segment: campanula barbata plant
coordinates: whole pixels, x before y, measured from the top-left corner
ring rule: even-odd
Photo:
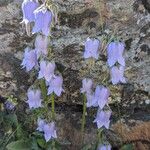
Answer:
[[[52,22],[57,20],[57,12],[56,10],[57,6],[56,6],[51,2],[53,1],[46,0],[42,0],[42,4],[39,3],[38,0],[24,0],[22,4],[23,19],[22,23],[24,23],[26,27],[26,31],[28,36],[31,36],[31,32],[32,30],[32,34],[36,34],[36,37],[34,45],[34,49],[27,47],[25,50],[24,57],[21,65],[25,68],[26,68],[26,71],[32,71],[35,67],[37,72],[38,70],[38,76],[37,78],[40,83],[41,87],[37,87],[37,85],[32,85],[32,87],[28,89],[27,96],[28,97],[27,102],[28,104],[30,109],[38,109],[42,107],[44,107],[46,114],[45,119],[41,119],[38,115],[37,118],[37,131],[44,134],[43,135],[44,137],[46,142],[48,142],[52,139],[52,148],[55,148],[55,143],[54,139],[58,138],[57,137],[55,122],[55,104],[54,99],[55,93],[57,96],[61,96],[61,93],[64,91],[62,85],[63,87],[63,79],[61,75],[55,75],[56,66],[54,61],[49,59],[47,56],[48,54],[48,49],[49,41],[51,33],[50,34]],[[49,114],[48,109],[48,104],[51,100],[51,114]],[[34,24],[33,28],[31,30],[31,22],[35,23]],[[50,99],[49,97],[48,95],[50,95]],[[43,118],[42,114],[40,114]]]
[[[84,95],[83,104],[82,126],[82,132],[84,132],[85,121],[86,119],[85,114],[86,116],[86,107],[98,107],[98,109],[96,117],[94,121],[93,122],[97,124],[98,132],[98,150],[100,150],[111,149],[111,145],[106,142],[108,141],[104,141],[103,136],[103,132],[102,132],[104,128],[109,129],[110,123],[110,119],[112,111],[111,110],[108,104],[111,91],[109,89],[106,85],[109,86],[108,81],[105,86],[103,85],[97,85],[93,91],[94,86],[94,82],[90,79],[85,77],[82,81],[82,85],[81,92]],[[123,55],[125,47],[124,43],[119,41],[109,41],[106,47],[107,53],[107,63],[110,69],[110,79],[113,85],[115,85],[119,83],[126,83],[126,80],[124,76],[125,63],[125,59]],[[88,37],[85,42],[84,46],[85,46],[83,57],[86,59],[91,59],[92,57],[95,61],[99,59],[99,55],[101,54],[100,50],[101,48],[101,44],[99,44],[104,42],[97,39]],[[91,70],[91,68],[89,68],[89,73]],[[89,66],[92,67],[94,66]]]

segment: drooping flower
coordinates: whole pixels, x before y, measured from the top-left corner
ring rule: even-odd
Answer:
[[[27,94],[28,98],[27,102],[29,105],[30,109],[33,108],[38,108],[42,106],[41,103],[42,102],[41,95],[41,91],[39,89],[35,90],[33,90],[29,89]]]
[[[117,61],[120,65],[125,66],[125,60],[123,56],[124,48],[125,50],[125,45],[121,42],[113,42],[109,43],[107,48],[108,62],[109,67],[112,67]]]
[[[108,102],[108,98],[110,94],[110,91],[108,90],[109,89],[103,86],[97,86],[94,94],[94,101],[97,102],[98,105],[100,109],[103,109],[104,107]]]
[[[46,124],[44,120],[40,118],[39,117],[37,122],[38,126],[37,130],[41,132],[43,131],[44,127],[45,123]]]
[[[56,123],[52,122],[48,124],[45,124],[43,129],[44,133],[44,137],[47,143],[50,139],[54,138],[57,138],[56,129],[55,128],[55,124]]]
[[[81,93],[91,93],[92,91],[92,87],[93,83],[91,79],[86,78],[82,80],[82,88],[80,89],[81,91]]]
[[[37,9],[39,5],[39,3],[37,1],[33,0],[24,0],[22,4],[23,19],[24,20],[20,23],[24,23],[26,27],[26,31],[28,36],[30,36],[30,22],[36,21],[35,20],[34,13],[33,13],[35,9]]]
[[[89,94],[86,93],[87,102],[86,105],[88,107],[97,107],[98,105],[97,100],[94,98],[94,94],[92,93],[87,93]]]
[[[124,68],[125,67],[121,66],[118,68],[117,66],[113,66],[115,67],[112,67],[110,71],[112,84],[115,84],[113,85],[120,83],[126,83],[126,80],[124,76]]]
[[[103,145],[101,144],[99,145],[97,150],[111,150],[111,145],[110,144],[108,145]]]
[[[48,95],[52,93],[53,92],[58,96],[60,96],[63,91],[64,91],[62,87],[63,82],[63,78],[60,76],[55,76],[54,79],[53,77],[49,83],[48,91]]]
[[[37,57],[35,50],[31,50],[28,46],[25,50],[24,57],[21,65],[24,66],[21,68],[26,68],[26,71],[29,71],[38,64]]]
[[[36,51],[38,59],[40,55],[45,55],[45,57],[48,53],[47,49],[48,47],[48,37],[46,36],[41,35],[37,35],[35,42],[35,49]]]
[[[86,42],[85,43],[85,47],[84,56],[85,60],[87,58],[92,58],[90,57],[97,59],[98,59],[99,55],[99,53],[100,41],[97,39],[93,39],[87,38]]]
[[[55,63],[53,62],[41,61],[40,64],[40,69],[38,79],[45,78],[46,81],[49,82],[51,82],[49,81],[53,78],[51,77],[54,77]]]
[[[35,17],[35,24],[32,31],[33,34],[38,32],[42,32],[44,34],[42,35],[48,36],[50,33],[50,27],[52,20],[53,15],[51,11],[49,11],[43,4],[42,6],[38,8],[34,11]]]
[[[99,109],[97,113],[96,119],[93,121],[97,123],[97,125],[98,129],[104,126],[107,130],[108,129],[110,124],[110,121],[111,111],[104,111]]]

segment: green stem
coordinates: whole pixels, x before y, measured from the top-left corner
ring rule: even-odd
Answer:
[[[51,110],[52,116],[52,120],[55,120],[55,102],[54,98],[55,96],[53,92],[51,95]]]
[[[97,138],[97,148],[98,146],[98,145],[103,143],[102,133],[103,129],[99,128],[101,129],[98,129]]]
[[[84,93],[83,98],[83,109],[82,120],[81,131],[83,135],[85,127],[86,119],[86,97]]]
[[[53,138],[52,143],[52,150],[56,150],[55,145],[55,140]]]
[[[48,97],[47,94],[47,89],[46,84],[44,79],[42,79],[40,83],[42,93],[43,99],[44,97],[44,102],[47,102]]]
[[[55,96],[54,91],[51,95],[51,109],[52,119],[54,122],[55,118],[55,98],[54,100]],[[53,138],[52,143],[52,150],[55,150],[55,140]]]
[[[122,129],[122,125],[121,114],[119,104],[117,103],[118,116],[119,118],[121,130],[121,135],[123,133]],[[123,145],[122,140],[121,141],[121,145]]]

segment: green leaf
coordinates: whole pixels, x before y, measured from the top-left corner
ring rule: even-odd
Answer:
[[[32,133],[32,135],[38,139],[42,139],[43,138],[43,134],[40,132],[36,132],[38,131]]]
[[[12,126],[13,126],[13,125],[17,127],[18,123],[18,120],[16,114],[10,114],[6,116],[5,117],[5,121]]]
[[[87,145],[86,145],[81,149],[84,150],[90,150],[91,149],[91,145],[89,144]]]
[[[46,148],[46,143],[44,139],[40,138],[41,139],[37,139],[37,141],[38,145],[42,148]]]
[[[17,127],[17,129],[16,136],[17,134],[17,139],[21,139],[25,137],[26,137],[26,135],[23,130],[21,125],[20,123]]]
[[[25,140],[17,140],[19,141],[12,142],[8,144],[6,148],[8,149],[6,150],[31,150],[31,144],[29,140],[23,141]]]
[[[61,146],[60,143],[56,142],[55,141],[55,146],[56,150],[61,150]]]
[[[39,148],[36,140],[33,136],[32,138],[31,141],[32,139],[31,148],[33,150],[40,150],[40,148]]]
[[[133,145],[131,144],[126,144],[128,145],[124,145],[121,149],[122,150],[133,150]]]

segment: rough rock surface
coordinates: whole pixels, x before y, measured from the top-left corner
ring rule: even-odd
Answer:
[[[137,147],[142,144],[143,140],[147,142],[142,145],[147,144],[144,149],[147,149],[150,140],[148,126],[150,118],[149,112],[150,98],[149,96],[150,92],[150,40],[150,4],[150,0],[100,0],[101,5],[98,4],[98,0],[56,0],[56,2],[59,7],[59,19],[60,25],[55,27],[52,32],[53,57],[57,64],[58,70],[62,73],[64,80],[64,86],[65,92],[60,99],[57,100],[58,108],[58,122],[60,122],[60,131],[61,137],[66,137],[66,139],[72,143],[69,149],[77,149],[80,132],[79,133],[80,118],[82,110],[82,102],[80,93],[81,81],[83,77],[91,77],[96,84],[101,84],[104,78],[109,77],[109,70],[106,64],[106,54],[105,49],[101,54],[99,60],[95,63],[93,68],[89,72],[87,64],[82,57],[84,48],[83,43],[88,36],[93,36],[101,39],[103,34],[110,35],[115,34],[125,42],[126,46],[125,56],[126,60],[126,66],[125,75],[128,81],[126,85],[113,86],[108,82],[111,92],[110,105],[113,111],[113,115],[112,120],[113,124],[111,130],[115,129],[113,134],[107,130],[106,133],[107,137],[112,137],[111,142],[115,147],[117,139],[114,134],[118,134],[124,143],[129,142],[134,142]],[[0,96],[5,97],[12,95],[18,98],[18,101],[24,101],[27,88],[34,82],[35,78],[25,72],[20,66],[21,61],[23,54],[24,48],[28,45],[32,46],[34,41],[34,36],[29,38],[20,24],[22,19],[21,6],[22,0],[0,0],[0,72]],[[145,135],[144,140],[137,137],[132,139],[127,137],[123,137],[123,132],[116,128],[120,120],[127,130],[131,130],[136,135],[138,131],[136,127],[140,125],[141,130],[147,133],[148,137]],[[88,142],[96,136],[96,127],[92,125],[93,117],[91,116],[86,120],[88,121],[85,141]],[[121,119],[117,121],[118,113],[118,105],[120,109]],[[61,121],[65,122],[62,127]],[[101,27],[102,23],[104,26],[103,30]],[[69,131],[70,135],[66,135]]]

